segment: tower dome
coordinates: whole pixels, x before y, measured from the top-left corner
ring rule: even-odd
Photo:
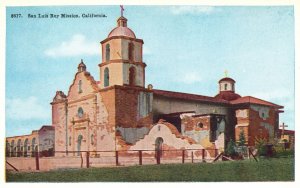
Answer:
[[[136,38],[136,37],[134,33],[131,29],[127,27],[127,19],[124,17],[122,16],[118,18],[117,23],[117,27],[116,27],[109,33],[108,38],[115,36],[123,36],[132,38]]]
[[[235,80],[231,78],[227,77],[225,77],[220,80],[219,81],[219,94],[216,95],[215,98],[221,99],[229,101],[237,99],[242,97],[240,95],[235,93]]]

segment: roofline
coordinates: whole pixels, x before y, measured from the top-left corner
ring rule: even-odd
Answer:
[[[249,101],[238,103],[233,104],[235,103],[231,103],[235,101],[235,100],[234,100],[230,102],[232,105],[247,104],[255,104],[265,106],[271,106],[279,109],[284,108],[284,106],[278,105],[274,103],[261,99],[257,98],[258,97],[248,96],[246,96],[242,97],[238,99],[235,99],[238,100],[242,98],[249,98]],[[263,101],[269,103],[270,103],[270,105],[266,104],[258,104],[250,101],[251,97],[252,98]]]
[[[216,99],[216,98],[209,96],[202,95],[190,93],[185,93],[181,92],[171,91],[165,90],[153,89],[153,94],[155,95],[171,98],[183,99],[180,97],[176,97],[166,96],[162,94],[155,93],[155,91],[159,91],[173,93],[187,95],[192,95],[200,97],[205,97],[209,98],[206,100],[207,99],[192,99],[184,98],[184,100],[196,101],[200,101],[210,103],[215,103],[227,105],[231,105],[230,104],[228,101],[220,99]],[[209,99],[211,99],[211,101],[210,101]],[[212,101],[212,100],[216,100],[214,101]],[[215,101],[217,100],[219,101]]]
[[[116,39],[125,39],[134,41],[139,42],[141,42],[143,45],[144,43],[142,39],[134,38],[126,36],[112,36],[110,37],[109,37],[101,41],[100,43],[103,44],[109,41],[109,40]]]

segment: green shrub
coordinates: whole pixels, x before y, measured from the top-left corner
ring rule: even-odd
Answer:
[[[229,140],[231,141],[229,141],[225,151],[225,154],[232,157],[232,156],[236,156],[237,154],[237,152],[235,150],[236,145],[234,141],[231,139]]]
[[[258,151],[258,155],[261,156],[266,156],[267,154],[266,140],[262,138],[255,138],[255,147]]]
[[[241,131],[239,135],[238,147],[239,146],[244,146],[246,142],[244,131]]]

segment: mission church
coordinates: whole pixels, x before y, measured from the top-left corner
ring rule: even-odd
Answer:
[[[7,152],[42,151],[48,143],[47,149],[52,148],[58,152],[54,155],[64,156],[70,151],[103,151],[177,149],[215,149],[224,150],[230,139],[238,141],[240,132],[244,133],[247,145],[253,146],[256,138],[263,138],[270,142],[276,137],[279,121],[279,115],[282,111],[283,106],[250,96],[241,96],[235,92],[235,80],[226,76],[219,80],[219,93],[212,97],[185,93],[154,89],[152,85],[145,86],[145,73],[146,65],[143,59],[143,40],[136,37],[135,33],[127,26],[127,19],[122,16],[117,19],[117,25],[101,43],[102,55],[102,61],[99,65],[100,81],[96,81],[88,71],[83,59],[79,64],[77,71],[67,93],[57,91],[51,103],[52,107],[52,125],[43,126],[41,130],[35,131],[35,135],[26,135],[7,138]]]

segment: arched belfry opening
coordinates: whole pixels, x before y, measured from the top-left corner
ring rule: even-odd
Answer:
[[[106,67],[104,71],[104,87],[110,86],[109,85],[109,69]]]
[[[106,62],[110,60],[110,44],[106,44],[106,55],[105,53],[106,57]]]
[[[136,68],[132,66],[131,68],[130,66],[129,73],[129,85],[132,86],[136,85],[135,81],[136,83]]]
[[[129,44],[128,42],[128,58],[131,62],[132,61],[134,60],[133,55],[134,57],[134,45],[131,41]]]

